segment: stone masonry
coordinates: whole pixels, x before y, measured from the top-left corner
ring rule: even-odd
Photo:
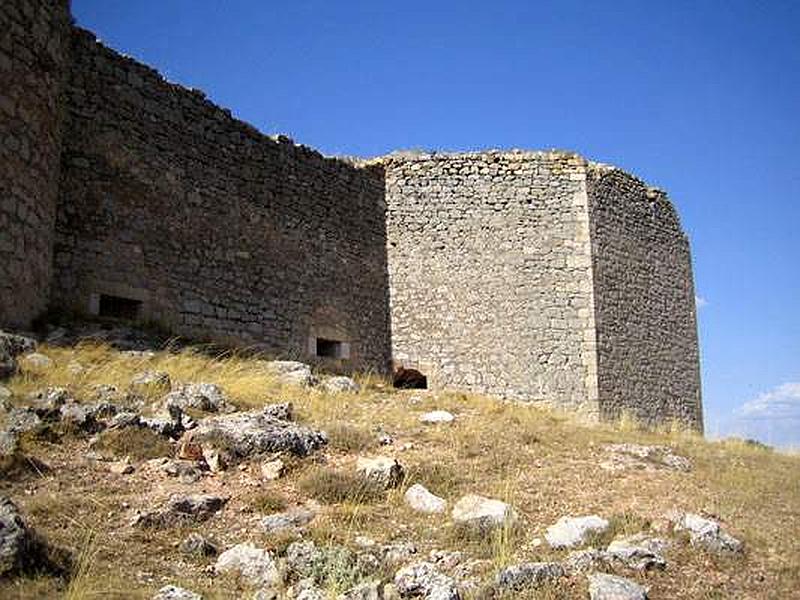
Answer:
[[[614,418],[626,411],[652,423],[676,419],[702,430],[698,350],[691,259],[687,240],[667,196],[625,173],[567,152],[493,151],[453,154],[399,153],[363,162],[329,158],[282,136],[268,137],[209,102],[201,92],[167,82],[157,72],[100,44],[91,33],[72,26],[67,1],[5,0],[0,11],[0,326],[23,327],[49,307],[110,317],[157,321],[182,334],[240,344],[254,344],[275,355],[381,372],[400,366],[422,370],[432,386],[577,407],[598,418]]]

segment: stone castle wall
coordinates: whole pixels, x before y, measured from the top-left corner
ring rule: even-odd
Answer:
[[[592,415],[611,419],[627,411],[651,423],[676,418],[702,429],[695,305],[689,247],[669,199],[633,177],[566,152],[493,151],[457,154],[398,154],[359,163],[327,158],[284,137],[269,138],[208,101],[203,94],[165,81],[156,71],[99,44],[91,33],[70,26],[67,1],[11,0],[0,4],[0,267],[0,326],[24,326],[46,307],[158,321],[183,334],[251,345],[288,358],[329,361],[344,367],[385,371],[390,364],[421,369],[433,386],[580,407]]]
[[[59,208],[56,230],[53,298],[61,305],[92,312],[101,295],[139,300],[142,318],[158,320],[185,334],[260,344],[268,351],[305,359],[315,336],[347,343],[352,365],[383,370],[388,362],[388,304],[382,171],[358,168],[342,160],[330,159],[285,138],[269,138],[206,100],[202,93],[165,82],[158,73],[99,44],[91,33],[76,29],[72,37],[72,66],[66,92],[67,104]]]
[[[67,1],[3,0],[0,4],[0,325],[25,326],[46,307],[51,274],[53,226],[56,208],[61,137],[61,87],[66,70],[70,15]]]
[[[570,153],[489,152],[464,154],[393,157],[385,159],[392,324],[392,354],[396,363],[426,371],[436,385],[517,398],[581,405],[596,399],[591,265],[584,160]]]
[[[655,422],[674,419],[687,423],[703,430],[695,301],[690,251],[687,238],[683,233],[675,210],[663,192],[649,188],[636,178],[617,169],[598,166],[589,169],[588,190],[590,207],[593,267],[595,287],[599,385],[601,416],[611,419],[626,411],[645,421]]]

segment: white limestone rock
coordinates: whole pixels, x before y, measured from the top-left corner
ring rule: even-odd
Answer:
[[[427,424],[449,423],[455,421],[455,416],[450,412],[443,410],[437,410],[428,412],[420,416],[420,421]]]
[[[462,497],[454,506],[451,514],[455,523],[484,531],[488,531],[499,527],[512,526],[517,520],[517,514],[511,506],[501,501],[473,494],[469,494]]]
[[[152,600],[202,600],[202,596],[184,588],[172,585],[168,585],[159,589],[157,593],[152,598]]]
[[[717,521],[691,513],[684,513],[679,518],[673,527],[676,532],[685,531],[689,533],[691,544],[696,547],[701,547],[713,553],[720,554],[739,554],[743,549],[742,542],[724,531]]]
[[[459,594],[455,581],[451,578],[440,573],[432,563],[421,561],[406,566],[397,571],[394,580],[394,585],[401,597],[422,598],[430,600],[459,600]]]
[[[591,534],[601,534],[608,529],[609,525],[608,521],[596,515],[591,515],[587,516],[577,517],[565,516],[560,518],[557,523],[549,527],[545,534],[545,538],[551,547],[556,548],[572,548],[584,544]]]
[[[401,464],[394,458],[383,456],[369,458],[367,457],[359,457],[357,461],[356,469],[358,473],[369,479],[374,481],[386,488],[396,487],[401,482],[404,475],[404,470]]]
[[[564,569],[559,563],[545,562],[533,562],[509,566],[505,568],[497,574],[496,581],[497,586],[502,589],[519,591],[528,588],[534,588],[556,580],[566,575]]]
[[[221,554],[216,561],[214,568],[216,573],[236,573],[249,583],[255,587],[270,587],[279,584],[281,578],[275,561],[270,553],[249,543],[243,543],[232,547]]]
[[[358,383],[355,382],[352,378],[344,376],[338,376],[334,377],[331,377],[324,380],[322,385],[325,390],[330,393],[357,393],[361,389]]]
[[[282,383],[305,386],[309,387],[317,384],[318,380],[313,374],[310,366],[304,363],[296,361],[267,361],[264,364],[268,372],[276,376]]]
[[[589,592],[590,600],[647,600],[647,590],[635,582],[621,577],[602,573],[589,574]]]
[[[665,540],[648,536],[647,534],[641,533],[635,535],[615,538],[609,545],[606,551],[607,557],[620,563],[629,568],[639,570],[662,569],[666,567],[666,561],[662,555],[669,545]]]
[[[420,484],[413,484],[405,493],[404,498],[407,504],[415,510],[427,513],[443,513],[446,509],[447,503],[444,499],[433,494]]]

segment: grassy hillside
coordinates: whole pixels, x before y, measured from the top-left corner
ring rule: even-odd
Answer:
[[[319,502],[319,513],[303,534],[319,543],[355,547],[359,535],[381,542],[413,542],[424,559],[431,550],[461,550],[476,579],[486,582],[503,566],[526,561],[562,560],[569,552],[553,550],[543,541],[544,530],[563,516],[597,514],[611,521],[611,529],[593,543],[607,543],[617,533],[651,531],[670,539],[665,571],[623,574],[648,586],[651,598],[792,598],[800,587],[800,458],[742,442],[710,442],[678,428],[659,432],[643,431],[630,421],[611,426],[583,423],[576,417],[541,408],[463,394],[393,390],[379,377],[361,376],[361,392],[330,394],[318,389],[287,385],[266,373],[260,360],[231,355],[210,357],[198,350],[162,351],[151,357],[126,355],[103,345],[85,344],[72,348],[41,347],[39,351],[55,361],[51,367],[29,367],[6,383],[16,404],[24,404],[27,393],[50,386],[65,387],[78,401],[91,398],[98,383],[126,389],[133,375],[144,370],[166,371],[174,382],[206,382],[219,384],[232,402],[243,409],[281,401],[293,402],[299,422],[328,431],[329,446],[304,459],[285,457],[288,473],[273,482],[263,479],[256,459],[186,484],[164,473],[151,458],[174,453],[174,444],[150,437],[104,440],[90,449],[90,436],[59,432],[24,439],[25,464],[4,464],[0,492],[17,502],[29,523],[54,543],[73,549],[80,558],[77,573],[69,583],[43,576],[0,580],[0,598],[148,598],[164,584],[177,583],[211,598],[243,598],[241,582],[211,574],[212,559],[188,559],[177,546],[192,531],[202,532],[224,548],[248,540],[281,553],[296,534],[262,534],[257,522],[265,514],[311,500]],[[518,526],[478,537],[453,525],[448,512],[432,516],[413,511],[402,499],[406,488],[420,482],[451,505],[463,494],[475,493],[509,502],[522,517]],[[129,525],[134,510],[153,508],[175,493],[220,493],[231,498],[220,514],[197,526],[151,531]],[[693,547],[682,537],[663,533],[666,513],[677,510],[712,515],[746,545],[743,555],[722,558]],[[665,445],[692,462],[689,472],[658,468],[604,469],[609,453],[604,446],[622,442]],[[399,487],[384,493],[358,486],[353,476],[358,456],[393,456],[405,467],[406,477]],[[517,593],[514,598],[586,598],[586,576],[573,576],[541,589]],[[124,475],[111,472],[108,462],[93,459],[97,451],[131,457],[134,472]],[[340,593],[353,580],[342,565],[325,579],[329,594]],[[426,425],[418,417],[433,409],[445,409],[457,416],[453,423]],[[391,436],[392,444],[380,446],[379,434]],[[467,596],[487,595],[479,586]]]

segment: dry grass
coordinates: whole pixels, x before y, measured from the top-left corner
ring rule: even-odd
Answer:
[[[167,440],[150,429],[133,427],[127,427],[119,429],[111,429],[104,431],[97,436],[93,449],[102,455],[118,458],[130,457],[135,460],[142,460],[173,456],[173,447]]]
[[[154,444],[100,437],[116,456],[132,455],[136,473],[121,478],[81,458],[88,448],[87,440],[65,435],[57,444],[39,440],[24,448],[26,457],[52,467],[29,471],[17,479],[0,478],[0,491],[17,500],[33,524],[50,539],[75,551],[79,566],[71,587],[47,577],[0,582],[0,597],[148,597],[165,583],[183,584],[208,598],[235,598],[246,594],[238,582],[209,577],[205,561],[186,562],[175,545],[188,531],[144,532],[127,526],[131,510],[152,507],[173,493],[222,493],[233,496],[224,511],[197,530],[218,539],[223,547],[249,540],[280,550],[289,540],[266,539],[257,527],[258,512],[315,497],[325,503],[308,532],[319,544],[350,543],[363,534],[379,541],[406,540],[416,543],[423,557],[431,549],[461,550],[485,561],[482,573],[487,580],[502,566],[518,561],[562,559],[566,553],[530,543],[562,516],[596,513],[612,521],[611,532],[593,541],[602,545],[613,535],[643,530],[673,508],[716,515],[731,533],[746,541],[746,553],[738,559],[717,559],[676,539],[667,555],[667,571],[633,576],[649,586],[654,598],[791,598],[800,585],[800,457],[737,441],[711,442],[672,424],[650,432],[628,417],[615,426],[583,423],[570,414],[463,394],[391,390],[380,376],[361,376],[362,392],[336,394],[280,384],[258,360],[235,354],[209,356],[199,350],[157,353],[152,359],[133,358],[93,343],[75,348],[41,348],[56,364],[51,370],[24,372],[7,385],[18,397],[46,386],[67,387],[78,400],[93,400],[95,383],[114,385],[124,392],[133,374],[149,369],[168,372],[173,382],[200,381],[219,384],[234,403],[245,408],[280,401],[293,401],[299,420],[330,432],[332,442],[325,451],[306,459],[265,490],[256,460],[189,486],[147,467],[143,461]],[[519,528],[476,539],[452,527],[448,516],[418,514],[404,504],[403,491],[417,482],[452,503],[467,492],[508,500],[522,516]],[[620,442],[668,445],[694,463],[690,473],[659,470],[609,472],[600,468],[604,444]],[[376,452],[394,455],[407,468],[404,484],[392,492],[364,491],[353,467],[357,455]],[[318,568],[331,593],[351,581],[353,572],[339,556]],[[585,598],[585,578],[563,580],[558,588],[514,597]],[[430,426],[419,423],[420,414],[437,408],[456,414],[454,423]],[[377,449],[375,431],[386,431],[396,440],[393,446]],[[67,367],[75,360],[85,368],[78,376]]]

